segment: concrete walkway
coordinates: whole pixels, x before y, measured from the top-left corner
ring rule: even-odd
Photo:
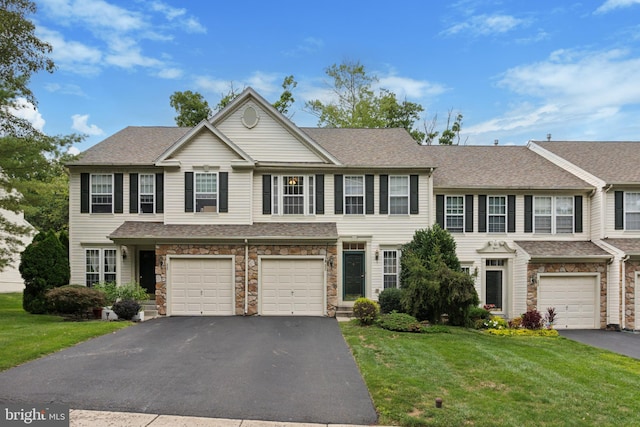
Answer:
[[[191,417],[150,414],[79,410],[70,410],[70,427],[346,427],[347,425],[333,424],[297,423],[248,420],[240,420],[217,418]],[[352,427],[359,427],[352,425],[347,426]]]

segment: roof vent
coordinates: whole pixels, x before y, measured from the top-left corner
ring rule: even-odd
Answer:
[[[243,113],[242,120],[243,125],[248,128],[252,128],[256,126],[259,120],[259,117],[257,112],[255,108],[251,106],[248,106],[244,111]]]
[[[496,138],[494,141],[494,146],[498,146],[499,142],[498,138],[497,140]]]
[[[547,141],[551,141],[551,137],[552,137],[551,133],[547,133]]]

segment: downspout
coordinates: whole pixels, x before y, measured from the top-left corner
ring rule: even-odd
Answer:
[[[621,298],[621,329],[624,330],[626,326],[626,269],[625,265],[631,256],[627,255],[621,259],[620,268],[620,273],[619,271],[620,276]]]
[[[603,187],[603,195],[600,202],[600,229],[601,239],[607,238],[605,226],[606,227],[605,219],[606,209],[606,196],[613,186],[613,184],[611,184],[606,187]]]
[[[245,247],[245,266],[244,271],[245,269],[244,280],[244,296],[245,294],[244,303],[244,311],[243,315],[247,316],[248,312],[248,285],[249,281],[248,276],[248,267],[249,263],[248,258],[249,253],[248,246],[248,239],[244,239]]]

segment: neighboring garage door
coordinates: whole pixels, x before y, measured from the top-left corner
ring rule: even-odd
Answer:
[[[170,263],[170,294],[169,298],[170,310],[169,315],[186,315],[190,316],[213,315],[234,315],[233,276],[233,259],[225,258],[171,258]]]
[[[301,259],[262,259],[260,268],[261,280],[261,292],[260,296],[261,306],[260,315],[306,315],[321,316],[325,314],[324,305],[325,280],[324,275],[324,259]]]
[[[539,280],[538,297],[538,310],[544,315],[548,307],[555,307],[557,314],[554,324],[556,329],[599,329],[599,300],[597,290],[598,277],[594,275],[556,275],[550,276],[542,275]]]

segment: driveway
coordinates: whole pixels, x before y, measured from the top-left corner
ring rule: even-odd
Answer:
[[[640,359],[640,334],[625,332],[598,330],[559,330],[560,335],[569,339],[631,357],[633,358]]]
[[[378,420],[367,389],[335,319],[310,317],[235,317],[176,317],[155,319],[80,344],[74,347],[0,373],[0,403],[62,403],[76,409],[85,409],[226,418],[335,424],[372,424]]]

